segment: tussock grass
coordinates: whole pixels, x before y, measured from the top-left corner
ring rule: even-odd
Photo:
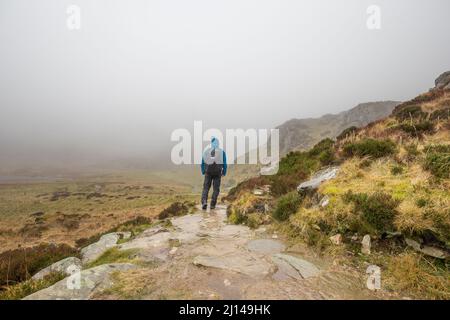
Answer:
[[[55,273],[57,272],[46,275],[43,279],[35,280],[31,279],[11,286],[6,287],[3,291],[0,291],[0,300],[18,300],[23,298],[33,293],[44,289],[65,278],[67,276],[63,273]]]
[[[114,263],[132,263],[137,261],[135,254],[139,251],[137,249],[121,250],[115,247],[107,250],[102,255],[84,267],[87,269],[92,268],[100,265]]]
[[[140,299],[149,294],[153,292],[157,289],[156,280],[149,270],[145,269],[138,269],[136,270],[131,270],[124,272],[114,272],[111,276],[111,278],[113,285],[109,288],[105,290],[101,293],[100,297],[105,296],[110,296],[116,299],[120,299],[125,300],[133,299],[135,300]]]
[[[298,209],[301,203],[302,199],[298,193],[295,191],[287,194],[279,198],[274,211],[273,211],[272,215],[276,220],[280,221],[284,221],[288,219],[290,215],[294,214]]]
[[[419,254],[407,252],[398,256],[390,257],[383,281],[387,287],[408,294],[412,294],[414,298],[423,299],[441,299],[446,300],[450,299],[450,278],[448,275],[448,266],[443,265],[437,266],[431,258],[426,258]]]

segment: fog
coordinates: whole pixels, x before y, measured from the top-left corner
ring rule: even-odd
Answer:
[[[145,164],[162,167],[170,157],[170,133],[177,128],[192,129],[194,120],[202,120],[205,128],[272,128],[291,118],[315,117],[348,109],[362,102],[409,99],[433,86],[434,79],[441,73],[450,69],[449,0],[370,0],[323,1],[271,0],[70,0],[0,0],[0,167],[2,171],[25,168],[97,165]],[[373,3],[381,8],[381,30],[369,30],[366,24],[368,17],[366,10]],[[81,9],[81,29],[72,30],[67,27],[67,7],[73,4]]]

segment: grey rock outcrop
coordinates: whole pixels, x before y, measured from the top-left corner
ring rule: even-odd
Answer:
[[[24,298],[24,300],[86,300],[91,299],[94,294],[110,287],[112,284],[110,277],[111,273],[118,271],[124,271],[136,268],[136,266],[132,264],[124,264],[118,263],[116,264],[108,264],[102,265],[75,273],[49,287],[34,293]]]
[[[393,110],[401,102],[393,101],[374,102],[362,103],[351,109],[337,114],[331,114],[325,115],[319,118],[299,119],[291,119],[276,128],[279,129],[280,155],[284,155],[291,151],[304,150],[308,150],[321,140],[327,138],[336,138],[343,130],[353,126],[358,127],[362,127],[372,122],[389,116]]]
[[[415,250],[429,256],[440,259],[445,259],[449,256],[447,252],[438,248],[430,246],[422,245],[418,242],[414,240],[405,237],[405,241],[407,245],[411,247]]]
[[[297,191],[299,192],[317,189],[322,183],[328,180],[335,178],[338,172],[339,168],[337,167],[332,167],[322,170],[319,171],[315,174],[314,174],[312,178],[302,183],[297,187]]]
[[[118,240],[122,238],[126,239],[131,236],[131,232],[115,232],[103,235],[98,241],[94,243],[89,245],[81,250],[82,258],[82,263],[85,264],[89,263],[95,260],[103,254],[107,250],[115,246],[116,246]]]
[[[69,257],[54,263],[51,265],[43,269],[34,275],[33,275],[32,279],[34,280],[38,280],[43,278],[48,275],[54,272],[65,273],[63,274],[69,275],[70,273],[68,270],[69,267],[81,268],[82,263],[80,259],[75,257]]]
[[[439,88],[450,89],[450,71],[449,71],[442,73],[435,81],[435,88]]]

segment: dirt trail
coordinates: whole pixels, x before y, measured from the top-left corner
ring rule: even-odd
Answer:
[[[330,262],[307,254],[307,250],[301,253],[290,251],[281,240],[275,239],[263,229],[252,230],[242,225],[231,225],[226,223],[226,207],[222,206],[207,212],[198,211],[194,214],[171,219],[173,228],[165,229],[159,227],[148,230],[137,238],[120,246],[123,249],[139,249],[141,259],[151,260],[155,257],[164,262],[147,273],[154,281],[152,292],[142,297],[150,299],[184,297],[182,298],[241,299],[361,299],[374,298],[369,290],[364,288],[364,280],[361,275],[341,270]],[[135,272],[135,277],[140,277],[140,272]],[[141,270],[142,277],[147,272]]]
[[[281,239],[276,239],[263,228],[252,230],[245,226],[226,224],[226,207],[220,206],[214,210],[205,212],[200,210],[193,214],[172,218],[170,227],[157,226],[145,231],[135,238],[116,246],[121,250],[135,250],[138,265],[115,263],[81,271],[81,290],[67,289],[67,279],[62,280],[54,285],[31,295],[27,299],[109,299],[120,298],[143,299],[370,299],[377,298],[364,285],[364,275],[336,266],[332,262],[310,254],[308,249],[294,251],[286,246]],[[114,277],[110,277],[115,271],[121,271]]]

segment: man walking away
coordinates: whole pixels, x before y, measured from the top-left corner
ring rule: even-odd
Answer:
[[[211,209],[215,208],[220,189],[221,177],[226,175],[227,170],[227,166],[226,155],[224,151],[219,148],[219,141],[216,137],[212,137],[211,142],[211,146],[206,149],[202,157],[201,172],[205,176],[204,181],[201,202],[202,200],[202,209],[207,210],[208,194],[212,183],[213,186],[213,190],[210,207]]]

